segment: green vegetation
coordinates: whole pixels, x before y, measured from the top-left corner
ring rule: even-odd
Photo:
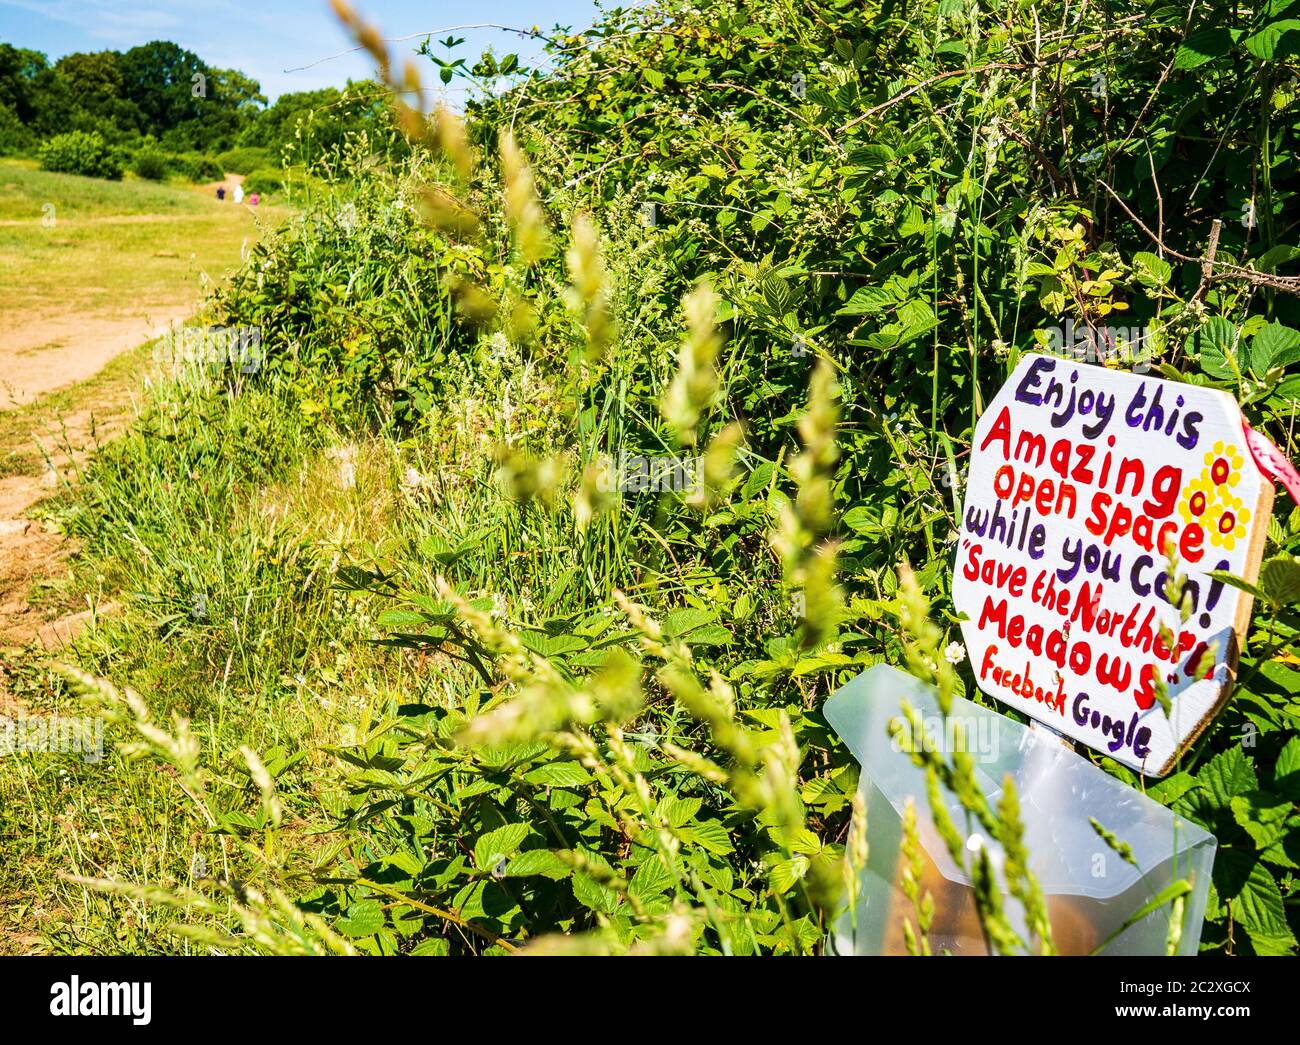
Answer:
[[[0,221],[38,220],[42,215],[41,204],[56,201],[58,215],[70,218],[104,217],[143,214],[173,215],[201,213],[208,209],[206,198],[176,186],[158,185],[138,180],[108,181],[40,170],[30,161],[7,159],[0,162]]]
[[[138,176],[147,180],[160,181],[165,178],[168,170],[167,157],[156,149],[142,149],[135,157],[135,172]]]
[[[422,49],[440,75],[485,88],[465,120],[414,111],[418,75],[388,85],[410,152],[347,133],[317,172],[327,188],[259,245],[210,306],[214,322],[260,329],[267,360],[256,372],[196,364],[150,384],[137,425],[98,456],[50,513],[83,547],[71,585],[93,605],[118,603],[65,654],[69,668],[31,652],[6,657],[9,688],[30,708],[71,715],[82,695],[111,720],[104,762],[49,757],[0,760],[1,921],[55,951],[506,953],[522,948],[592,952],[816,953],[864,860],[856,765],[819,714],[825,695],[875,662],[903,665],[950,694],[984,701],[959,654],[949,594],[963,464],[976,418],[1022,353],[1050,345],[1068,320],[1114,366],[1113,327],[1142,328],[1141,359],[1168,379],[1224,388],[1293,459],[1300,356],[1293,197],[1297,187],[1294,2],[1236,12],[1119,3],[1106,8],[814,0],[806,5],[666,2],[612,13],[590,33],[550,35],[548,72],[525,69],[514,55],[468,63]],[[1299,510],[1279,499],[1236,696],[1174,774],[1153,783],[1094,753],[1101,767],[1216,833],[1220,845],[1202,949],[1233,954],[1295,953],[1300,845]],[[1020,858],[995,871],[985,856],[970,865],[991,947],[1049,953],[1053,946],[1040,891]],[[971,798],[969,758],[929,769],[1011,853],[1020,833],[1014,792],[992,809]],[[387,71],[402,67],[342,3],[344,21]],[[675,467],[620,489],[637,459]],[[912,946],[924,950],[924,896],[916,889]],[[1216,219],[1223,220],[1213,269],[1200,263]],[[1010,929],[1008,907],[1024,908],[1030,939]]]
[[[219,161],[207,157],[199,156],[183,161],[183,167],[180,160],[176,164],[191,180],[197,182],[220,181],[224,178],[224,169]]]
[[[245,146],[224,151],[217,155],[216,162],[223,170],[246,174],[264,168],[275,168],[279,159],[271,150],[258,147]]]
[[[99,134],[75,131],[52,137],[41,146],[39,155],[42,168],[50,171],[117,180],[122,177],[122,169],[116,157]],[[161,174],[150,180],[158,180]]]
[[[244,181],[245,192],[269,193],[281,191],[285,184],[285,176],[283,172],[273,168],[257,168],[247,175]]]
[[[195,54],[168,41],[155,41],[128,50],[69,54],[52,64],[39,52],[0,42],[0,155],[52,154],[49,169],[115,179],[125,166],[154,181],[164,176],[162,163],[174,175],[196,181],[221,180],[224,171],[244,174],[279,166],[282,161],[310,169],[334,162],[346,139],[366,133],[374,149],[404,153],[405,145],[390,123],[384,88],[370,81],[285,95],[269,106],[257,83],[238,71],[212,67]],[[88,158],[87,134],[96,138],[95,158]]]

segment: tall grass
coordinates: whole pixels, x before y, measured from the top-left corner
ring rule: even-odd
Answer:
[[[814,41],[818,96],[801,109],[719,83],[728,112],[604,106],[601,86],[711,47],[721,77],[743,58],[776,98],[789,70],[736,34],[678,36],[697,13],[641,11],[617,17],[664,30],[561,43],[563,75],[509,100],[551,133],[533,132],[493,95],[470,125],[416,109],[421,74],[389,54],[381,33],[340,2],[343,21],[381,66],[414,154],[396,168],[372,163],[364,141],[340,157],[339,177],[254,256],[215,303],[225,322],[261,326],[270,357],[254,379],[199,372],[154,384],[135,429],[95,462],[59,517],[85,544],[79,580],[123,607],[78,640],[63,674],[30,657],[11,669],[21,697],[38,708],[69,708],[73,688],[107,710],[118,749],[97,771],[51,761],[0,766],[7,829],[34,863],[11,875],[21,902],[75,912],[76,935],[49,926],[41,936],[55,950],[167,951],[173,932],[214,950],[416,953],[610,952],[815,953],[867,860],[857,769],[818,712],[825,693],[873,662],[902,662],[949,700],[972,680],[945,657],[954,621],[943,612],[958,494],[935,479],[953,476],[985,390],[1030,342],[1031,257],[1061,286],[1083,287],[1082,207],[1039,184],[1029,162],[999,160],[1028,85],[972,72],[903,88],[873,24],[857,46],[782,9],[764,14],[764,32]],[[984,855],[971,858],[981,923],[994,950],[1052,952],[1052,931],[1023,847],[1015,795],[993,807],[975,788],[970,763],[934,757],[924,767],[1012,856],[999,872]],[[943,9],[897,28],[909,75],[961,55],[997,66],[1010,44],[979,11]],[[620,489],[620,460],[699,458],[702,483],[690,491]],[[905,940],[923,954],[934,908],[912,871]],[[645,200],[682,211],[721,210],[646,229],[637,217]],[[918,125],[862,121],[906,101]],[[1089,308],[1111,308],[1116,287],[1090,292]],[[621,142],[663,120],[662,141]],[[598,163],[582,150],[640,148]],[[1010,906],[1022,908],[1029,939],[1011,930]],[[911,820],[903,862],[920,862]],[[965,866],[954,824],[940,834]]]

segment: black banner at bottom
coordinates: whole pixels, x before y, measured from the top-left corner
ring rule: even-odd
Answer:
[[[708,1004],[731,1025],[752,1021],[766,1029],[785,1006],[791,1018],[806,1019],[808,1004],[816,1004],[818,1019],[869,1030],[876,1012],[882,1028],[896,1023],[902,1012],[921,1026],[943,1026],[981,1012],[992,1022],[1000,1006],[1013,1004],[1018,1018],[1040,1012],[1050,1020],[1147,1024],[1167,1020],[1201,1022],[1229,1031],[1234,1021],[1287,1019],[1296,966],[1283,959],[927,959],[722,959],[686,970],[687,959],[512,959],[76,958],[0,958],[0,1007],[18,1027],[53,1020],[91,1031],[110,1024],[129,1033],[265,1030],[277,1028],[372,1031],[388,1019],[409,1020],[426,1011],[435,1036],[447,1014],[471,1021],[582,1019],[583,1010],[600,1023],[631,1006],[653,1004],[668,1013],[682,1001]]]

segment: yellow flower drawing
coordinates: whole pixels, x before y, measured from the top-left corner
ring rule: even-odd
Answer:
[[[1226,489],[1220,489],[1217,494],[1219,498],[1208,511],[1205,524],[1212,544],[1231,551],[1238,540],[1245,536],[1247,524],[1250,520],[1251,512],[1243,506],[1242,501]]]
[[[1185,485],[1180,501],[1179,510],[1185,523],[1207,522],[1209,514],[1215,503],[1216,487],[1209,475],[1208,471],[1204,471],[1200,477]]]
[[[1214,443],[1213,448],[1203,456],[1207,471],[1203,473],[1203,477],[1207,475],[1216,488],[1234,487],[1239,483],[1244,462],[1244,458],[1240,451],[1234,446],[1219,440]]]

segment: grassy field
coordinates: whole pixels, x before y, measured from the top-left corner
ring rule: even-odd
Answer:
[[[10,511],[33,500],[45,502],[27,510],[38,528],[65,508],[69,492],[38,485],[50,453],[75,473],[88,462],[80,449],[119,429],[149,395],[140,382],[153,368],[144,335],[146,317],[162,314],[180,318],[193,312],[265,230],[285,218],[285,209],[264,205],[256,212],[211,198],[205,191],[185,183],[113,182],[41,171],[28,161],[0,160],[0,351],[5,381],[19,380],[42,365],[62,366],[65,353],[70,382],[17,408],[0,411],[0,476],[6,481],[5,502]],[[69,831],[73,809],[102,811],[99,837],[124,839],[122,815],[123,794],[99,774],[86,774],[84,789],[68,790],[66,763],[25,780],[21,761],[5,758],[5,770],[19,769],[19,779],[7,776],[0,804],[12,812],[21,794],[46,806],[41,827],[28,834],[27,858],[39,855],[40,876],[57,876],[56,869],[104,870],[77,857],[94,851],[95,832]],[[26,591],[5,591],[1,599],[20,599],[55,613],[84,608],[124,578],[96,576],[98,568],[75,556],[69,563],[52,555],[38,584]],[[31,948],[48,924],[41,909],[28,903],[13,849],[7,844],[0,879],[0,953]],[[22,698],[24,672],[10,677],[12,650],[0,656],[0,705],[10,711]],[[166,809],[167,782],[142,773],[125,781],[147,805],[153,788],[159,809]],[[25,554],[7,538],[5,553]],[[141,828],[150,835],[158,825],[152,820]],[[23,663],[48,663],[39,654]],[[30,495],[12,484],[30,484]]]
[[[263,230],[283,219],[284,210],[267,205],[256,210],[213,199],[203,189],[187,184],[162,184],[132,179],[116,182],[41,171],[22,161],[0,160],[0,328],[13,331],[34,320],[77,313],[111,314],[126,309],[159,309],[197,303],[211,281],[217,281],[239,264],[241,253]]]
[[[147,181],[127,174],[120,182],[41,170],[35,160],[16,158],[0,159],[0,222],[39,220],[43,214],[42,208],[46,203],[54,204],[58,217],[81,218],[159,214],[199,214],[205,211],[206,195],[185,183]]]

